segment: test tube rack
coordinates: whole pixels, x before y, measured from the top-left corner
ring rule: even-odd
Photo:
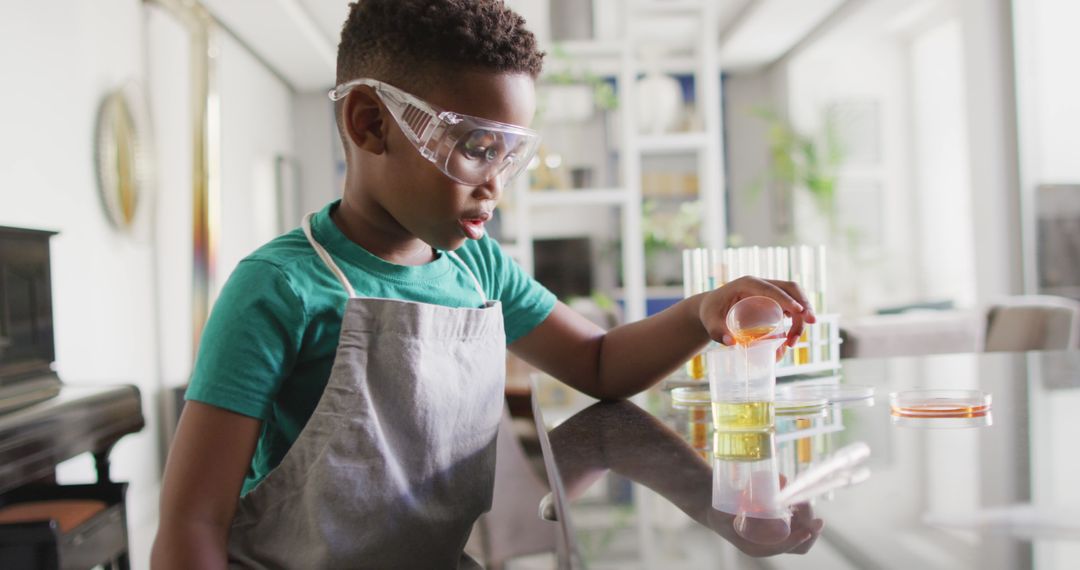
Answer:
[[[793,347],[787,350],[783,359],[776,364],[776,377],[818,373],[819,372],[835,370],[840,368],[840,349],[839,314],[828,314],[826,315],[817,315],[817,322],[806,326],[803,334]]]
[[[683,283],[685,297],[714,289],[743,276],[793,281],[799,284],[817,311],[817,323],[807,326],[796,345],[788,350],[783,360],[777,364],[776,377],[809,374],[840,369],[840,352],[839,315],[826,312],[826,251],[825,246],[795,245],[784,247],[747,247],[716,249],[688,249],[683,251]],[[694,381],[705,377],[704,360],[698,355],[687,364],[686,375]]]

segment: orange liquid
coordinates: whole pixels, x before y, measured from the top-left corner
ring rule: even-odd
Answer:
[[[775,326],[763,326],[744,329],[737,331],[733,331],[733,337],[736,343],[740,345],[746,346],[756,341],[766,337],[774,330]]]
[[[697,354],[686,364],[688,374],[692,380],[702,380],[706,374],[704,354]]]
[[[696,409],[691,410],[688,429],[690,438],[689,442],[695,450],[708,452],[708,437],[710,429],[708,408],[701,407]]]
[[[891,410],[892,414],[907,417],[959,418],[978,417],[985,416],[991,407],[987,405],[977,405],[971,406],[951,404],[925,403],[908,406],[893,406]]]

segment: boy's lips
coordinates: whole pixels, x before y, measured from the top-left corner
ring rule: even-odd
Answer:
[[[459,224],[466,238],[476,240],[482,238],[485,232],[484,223],[492,216],[487,212],[482,211],[480,212],[471,212],[459,219]]]

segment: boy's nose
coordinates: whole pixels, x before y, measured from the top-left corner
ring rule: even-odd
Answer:
[[[500,179],[503,177],[496,175],[486,182],[476,187],[474,193],[479,199],[498,201],[501,197],[503,190],[503,183]]]

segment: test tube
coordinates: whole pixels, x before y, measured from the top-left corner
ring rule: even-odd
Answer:
[[[825,245],[819,245],[814,254],[815,267],[814,268],[814,282],[813,286],[815,295],[813,310],[824,315],[827,310],[825,303],[825,270],[826,266],[825,259]]]
[[[726,278],[728,282],[733,281],[743,275],[738,259],[737,250],[733,248],[725,248],[722,254],[727,271]]]
[[[710,432],[710,417],[709,409],[703,406],[691,407],[688,427],[691,445],[703,459],[708,457],[708,436]]]
[[[688,298],[693,295],[692,286],[693,281],[692,272],[692,249],[683,249],[682,254],[683,286],[684,298]]]
[[[782,247],[776,247],[774,252],[777,260],[777,279],[788,281],[790,280],[789,259],[787,249]]]
[[[824,245],[819,245],[817,251],[816,279],[815,288],[817,296],[814,307],[816,314],[823,315],[827,312],[826,299],[826,272],[827,267],[826,258],[826,249]],[[825,362],[832,359],[832,352],[834,349],[831,344],[832,334],[830,324],[823,322],[818,328],[819,339],[821,340],[820,349],[821,361]]]
[[[813,258],[814,250],[810,246],[802,245],[794,247],[795,255],[792,259],[792,268],[796,281],[800,286],[810,302],[814,303],[815,294],[812,288],[814,284],[812,273],[814,266]],[[803,365],[811,363],[811,351],[809,346],[811,330],[811,326],[806,326],[799,338],[795,349],[793,358],[796,365]]]
[[[763,269],[762,267],[761,248],[757,246],[750,246],[748,253],[748,258],[750,262],[750,274],[756,277],[761,277]]]
[[[726,282],[726,272],[724,266],[722,252],[716,249],[710,249],[708,252],[710,263],[711,275],[710,289],[715,289],[723,286]]]
[[[749,258],[750,252],[749,248],[745,247],[741,247],[737,249],[738,262],[741,275],[753,275],[752,265]]]
[[[708,287],[709,274],[707,270],[710,265],[707,261],[707,251],[701,248],[683,250],[684,297],[689,297],[706,291]],[[706,375],[704,356],[700,353],[691,358],[686,365],[686,372],[691,379],[697,381],[703,380]]]
[[[777,261],[775,248],[767,247],[762,249],[762,254],[764,258],[764,268],[762,274],[762,278],[771,280],[777,278]]]
[[[812,438],[808,436],[796,439],[796,456],[798,465],[803,466],[810,464],[813,460],[812,445]],[[795,423],[797,430],[805,430],[811,428],[811,420],[808,418],[796,418]]]

